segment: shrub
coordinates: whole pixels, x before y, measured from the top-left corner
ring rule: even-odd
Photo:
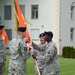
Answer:
[[[62,57],[67,58],[75,58],[75,48],[68,46],[64,46],[62,50]]]

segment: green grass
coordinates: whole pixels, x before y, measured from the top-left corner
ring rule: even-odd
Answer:
[[[60,66],[60,75],[75,75],[75,59],[68,59],[60,57],[59,56]],[[35,74],[34,65],[34,60],[31,58],[30,57],[27,61],[27,70],[26,68],[27,75],[37,75]],[[5,70],[5,75],[8,75],[8,67],[10,56],[10,54],[7,54],[7,60]]]
[[[63,58],[59,58],[60,62],[60,71],[61,75],[75,75],[75,59],[71,59]]]

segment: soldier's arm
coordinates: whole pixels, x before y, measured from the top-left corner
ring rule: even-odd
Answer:
[[[57,53],[57,49],[55,45],[50,46],[47,50],[47,51],[45,55],[45,62],[47,62],[53,60],[54,57]]]
[[[33,42],[32,41],[32,45],[34,49],[39,50],[45,51],[45,48],[46,46],[41,47],[36,44]]]
[[[27,50],[28,50],[26,45],[26,47],[25,48],[24,44],[20,43],[22,44],[19,45],[21,54],[24,59],[26,59],[28,55]]]
[[[32,53],[33,60],[34,59],[36,59],[37,53],[37,51],[35,49]]]
[[[28,48],[27,51],[27,58],[29,58],[31,56],[31,52],[28,51]]]
[[[6,46],[4,42],[2,42],[4,53],[4,58],[3,56],[4,60],[3,58],[5,64],[6,60]]]

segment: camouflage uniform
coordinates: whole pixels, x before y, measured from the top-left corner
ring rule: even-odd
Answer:
[[[6,48],[4,43],[1,37],[0,40],[0,75],[4,75],[4,70],[5,66],[6,56],[5,50]]]
[[[38,66],[40,73],[40,75],[42,75],[43,70],[44,70],[45,63],[46,62],[41,59],[41,57],[45,55],[45,51],[38,50],[40,51],[35,50],[35,54],[37,61]],[[39,44],[38,46],[43,47],[44,45],[43,44]],[[36,75],[38,75],[37,71],[36,70]],[[35,67],[36,69],[36,66]]]
[[[28,52],[27,47],[24,47],[25,42],[26,41],[20,38],[16,38],[14,39],[9,43],[9,47],[11,56],[10,56],[9,69],[9,74],[7,75],[26,75],[26,59],[30,56],[30,52]]]
[[[47,44],[49,45],[46,45],[46,47],[41,48],[37,46],[37,45],[33,43],[34,48],[38,50],[45,50],[46,54],[43,56],[39,58],[42,59],[45,61],[45,67],[43,73],[43,75],[60,75],[60,68],[57,54],[57,49],[55,43],[52,41]]]

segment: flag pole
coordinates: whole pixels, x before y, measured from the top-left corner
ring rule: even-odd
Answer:
[[[34,59],[35,65],[36,65],[36,69],[38,73],[38,75],[40,75],[40,72],[38,66],[36,59]]]

